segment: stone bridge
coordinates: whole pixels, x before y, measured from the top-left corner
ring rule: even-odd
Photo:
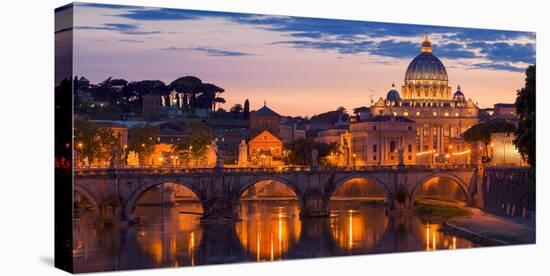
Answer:
[[[483,173],[482,168],[469,166],[440,166],[436,167],[418,166],[381,166],[374,167],[317,168],[303,167],[263,168],[205,168],[201,169],[150,167],[146,168],[84,168],[76,169],[74,175],[74,191],[88,198],[101,216],[106,206],[112,207],[121,221],[133,221],[135,208],[138,200],[145,192],[158,185],[169,183],[182,185],[192,191],[201,202],[203,209],[202,221],[222,222],[238,219],[237,207],[240,197],[248,188],[261,181],[271,180],[285,184],[296,194],[301,206],[301,217],[319,217],[328,215],[328,204],[333,193],[339,186],[352,179],[365,179],[384,189],[388,209],[412,208],[418,191],[423,184],[436,177],[452,179],[463,189],[468,205],[476,205],[475,202],[482,202],[480,190]],[[396,200],[398,193],[406,200],[400,203]]]

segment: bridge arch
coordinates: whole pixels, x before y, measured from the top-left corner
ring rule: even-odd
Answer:
[[[281,183],[290,189],[300,201],[301,203],[302,199],[302,194],[301,192],[296,185],[295,185],[289,180],[283,177],[279,176],[268,176],[270,175],[266,176],[255,177],[251,179],[246,181],[241,185],[240,186],[238,190],[238,193],[235,200],[238,201],[247,190],[253,186],[261,182],[266,181],[275,181]]]
[[[410,195],[411,208],[413,205],[418,193],[423,185],[429,181],[435,178],[442,178],[449,179],[457,183],[460,188],[465,196],[467,205],[471,205],[472,201],[472,196],[469,188],[466,182],[458,176],[451,173],[438,173],[434,173],[429,175],[422,178],[414,185]]]
[[[76,192],[86,197],[90,202],[94,208],[93,210],[96,216],[100,214],[99,205],[99,200],[89,189],[82,185],[75,183],[73,186],[73,193]]]
[[[351,180],[359,179],[363,179],[375,184],[378,187],[382,188],[385,198],[390,205],[393,198],[392,193],[386,184],[374,176],[361,174],[353,174],[346,176],[342,177],[334,182],[335,184],[330,187],[327,192],[328,198],[329,201],[337,189],[347,182]]]
[[[143,185],[142,185],[130,195],[123,206],[123,209],[121,213],[122,219],[129,221],[134,219],[136,206],[139,200],[146,192],[150,190],[154,187],[165,184],[170,183],[183,186],[192,192],[192,193],[197,199],[203,203],[203,199],[198,191],[190,184],[186,182],[182,181],[176,181],[164,180],[162,181],[150,181]],[[204,206],[202,206],[202,207],[204,211]]]

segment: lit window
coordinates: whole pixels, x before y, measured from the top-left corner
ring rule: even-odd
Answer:
[[[455,115],[457,117],[459,117],[459,112],[456,112]]]
[[[403,114],[403,116],[408,116],[409,115],[408,111],[404,111]]]
[[[420,116],[420,112],[417,111],[416,114],[416,116]]]
[[[393,115],[396,116],[397,116],[397,112],[393,112]]]
[[[433,112],[433,116],[437,116],[437,112]]]
[[[449,112],[447,111],[445,111],[444,114],[445,117],[448,117],[449,116]]]

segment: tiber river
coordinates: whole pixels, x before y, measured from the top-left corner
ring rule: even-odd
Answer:
[[[266,198],[251,200],[241,200],[239,209],[242,220],[233,224],[211,225],[201,225],[197,213],[203,211],[198,201],[180,201],[173,207],[144,205],[136,207],[136,215],[143,220],[135,226],[102,230],[95,230],[93,225],[94,213],[89,211],[81,211],[74,221],[75,247],[75,272],[105,271],[161,267],[175,267],[225,263],[275,261],[289,259],[399,252],[443,250],[476,247],[477,245],[471,241],[439,232],[441,224],[425,222],[413,215],[387,215],[382,204],[368,204],[360,198],[346,199],[336,197],[330,202],[331,217],[325,218],[299,220],[299,204],[297,200]]]

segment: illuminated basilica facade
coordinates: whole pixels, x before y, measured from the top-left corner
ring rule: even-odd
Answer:
[[[399,158],[395,157],[400,149],[405,152],[404,164],[429,164],[440,163],[463,164],[470,163],[470,150],[461,137],[462,133],[479,122],[479,109],[471,99],[467,99],[459,85],[453,94],[448,82],[448,77],[444,64],[433,54],[431,43],[426,35],[422,44],[420,54],[411,61],[406,71],[400,94],[393,84],[385,98],[381,98],[370,106],[370,114],[362,118],[357,118],[350,128],[350,137],[349,141],[351,152],[349,156],[355,159],[348,162],[361,165],[384,164],[398,164]],[[390,126],[380,127],[376,130],[366,127],[374,118],[387,116],[398,118],[397,122],[406,122],[413,121],[415,125],[416,137],[411,151],[409,138],[396,139],[395,137],[410,137],[411,128],[407,127],[403,128],[398,124],[392,123],[397,126],[394,130]],[[371,152],[375,147],[379,153],[375,158],[376,153]],[[409,158],[410,153],[415,156]]]

